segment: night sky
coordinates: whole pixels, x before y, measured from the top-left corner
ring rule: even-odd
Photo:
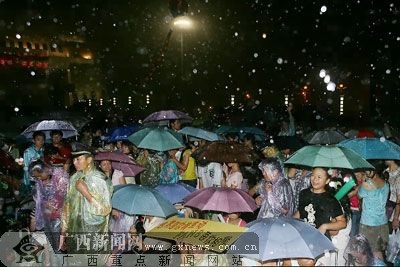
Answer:
[[[48,36],[70,34],[83,36],[94,53],[95,63],[101,74],[99,82],[106,88],[109,97],[126,98],[131,95],[138,107],[144,108],[145,94],[151,94],[151,104],[147,110],[170,108],[184,110],[193,116],[210,112],[216,114],[229,109],[230,95],[235,94],[235,106],[240,108],[265,111],[269,106],[281,108],[284,103],[283,96],[287,94],[298,110],[308,110],[307,116],[311,118],[337,115],[339,91],[329,92],[319,74],[321,69],[326,69],[335,85],[345,84],[345,107],[352,117],[372,116],[379,112],[384,116],[394,116],[392,105],[400,102],[400,62],[399,1],[329,1],[313,1],[211,0],[189,1],[188,15],[194,22],[194,28],[183,32],[174,29],[161,61],[160,53],[173,20],[167,0],[137,1],[116,0],[110,1],[52,1],[0,0],[0,32],[2,36],[20,34],[42,34]],[[302,102],[301,90],[306,84],[309,89],[309,103]],[[183,75],[181,71],[181,34],[183,38]],[[378,96],[378,103],[370,102]]]

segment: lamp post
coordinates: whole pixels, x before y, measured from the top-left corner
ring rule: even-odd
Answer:
[[[175,18],[173,22],[174,27],[180,29],[180,40],[181,60],[180,64],[181,66],[181,79],[183,79],[183,31],[191,29],[193,27],[193,23],[191,19],[189,17],[185,16],[180,16],[176,18]]]

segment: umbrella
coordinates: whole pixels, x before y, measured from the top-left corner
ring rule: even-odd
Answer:
[[[155,112],[151,114],[143,120],[143,123],[155,122],[160,121],[165,121],[178,119],[182,121],[183,122],[190,122],[194,119],[181,111],[173,110],[163,110],[165,111],[161,111]]]
[[[339,168],[355,170],[353,169],[374,169],[374,167],[360,156],[352,150],[347,148],[342,147],[330,146],[313,145],[304,147],[293,154],[289,159],[285,161],[285,164],[289,164],[313,167]]]
[[[348,138],[337,130],[321,130],[323,131],[318,131],[312,134],[309,138],[308,142],[311,144],[336,144]]]
[[[198,245],[204,248],[208,248],[214,251],[221,252],[225,250],[240,236],[246,231],[246,228],[235,225],[212,221],[208,220],[204,220],[187,218],[181,218],[171,217],[160,225],[147,232],[146,231],[146,236],[168,239],[184,242],[193,245]]]
[[[113,162],[118,162],[122,163],[135,164],[135,162],[128,156],[122,153],[118,152],[115,152],[105,151],[103,152],[98,152],[95,156],[95,160],[99,161],[106,160]]]
[[[160,128],[145,128],[138,131],[131,135],[128,139],[139,148],[149,149],[159,151],[166,151],[179,148],[184,147],[180,134],[174,132],[168,129]]]
[[[207,131],[200,128],[190,127],[185,127],[178,132],[185,135],[191,136],[209,141],[219,141],[223,140],[222,137],[217,134],[216,133]]]
[[[72,123],[76,129],[80,130],[81,129],[91,120],[83,113],[77,113],[65,111],[54,111],[43,115],[38,119],[43,120],[59,120],[68,121]]]
[[[363,158],[368,160],[373,159],[400,160],[400,146],[384,138],[354,138],[356,139],[345,140],[338,144],[338,146],[348,148],[353,150],[363,157]]]
[[[113,208],[117,209],[130,215],[145,215],[161,217],[168,217],[172,215],[178,213],[174,206],[157,192],[157,191],[151,188],[144,186],[132,184],[128,184],[126,185],[116,186],[114,193],[112,197],[112,204]]]
[[[196,150],[192,155],[196,160],[202,161],[228,163],[238,162],[239,163],[251,163],[259,157],[251,150],[247,147],[242,144],[231,142],[226,143],[222,142],[213,142],[209,144]]]
[[[121,170],[125,177],[133,177],[145,170],[146,169],[137,164],[133,164],[116,162],[111,162],[113,169]]]
[[[64,138],[68,138],[70,137],[77,136],[78,134],[77,130],[75,128],[70,122],[59,120],[42,120],[44,121],[37,122],[32,124],[21,133],[23,135],[27,138],[32,138],[32,134],[36,131],[43,131],[46,135],[46,139],[50,139],[50,132],[53,130],[61,130]]]
[[[296,136],[277,136],[273,138],[273,140],[276,146],[279,150],[289,149],[292,151],[296,151],[301,148],[307,145],[308,145],[308,143],[300,137]]]
[[[246,248],[246,245],[253,243],[255,236],[247,234],[241,236],[234,242],[232,246],[236,250],[229,250],[228,253],[243,255],[255,258],[262,261],[290,258],[310,258],[314,259],[327,251],[335,250],[335,247],[329,239],[312,226],[305,222],[296,219],[285,217],[267,218],[259,219],[247,225],[249,228],[247,232],[255,233],[257,235],[259,244],[258,249],[255,254],[250,254],[251,252],[243,250],[238,253],[237,248]]]
[[[113,130],[109,136],[107,136],[107,142],[112,142],[128,140],[128,137],[134,133],[138,128],[139,127],[131,126],[125,126],[123,127],[119,127]]]
[[[196,188],[190,186],[183,183],[177,183],[175,184],[165,184],[159,185],[154,189],[156,190],[166,199],[172,204],[179,203],[183,202],[183,199],[187,196],[191,194],[192,192],[196,191]]]
[[[203,211],[207,210],[218,211],[227,213],[248,212],[252,212],[257,209],[257,206],[254,199],[250,195],[244,191],[239,189],[224,188],[212,187],[208,187],[210,188],[205,188],[192,193],[184,199],[185,201],[185,206],[193,207],[199,209]]]

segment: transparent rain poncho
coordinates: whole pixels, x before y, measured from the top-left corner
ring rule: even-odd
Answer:
[[[291,217],[294,213],[295,205],[293,193],[290,183],[285,177],[282,165],[278,158],[265,158],[259,165],[260,170],[264,173],[265,172],[273,172],[277,171],[277,176],[269,180],[263,179],[259,185],[258,192],[263,199],[258,217],[259,218],[270,218],[283,216],[287,216]]]

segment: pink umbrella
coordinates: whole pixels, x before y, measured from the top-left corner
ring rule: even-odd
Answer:
[[[252,212],[257,209],[257,206],[254,199],[244,191],[239,189],[209,187],[194,192],[185,198],[185,206],[193,207],[199,209],[203,211],[207,210],[214,211],[218,211],[227,213],[248,212]]]
[[[106,151],[104,152],[98,152],[95,156],[95,160],[99,161],[106,160],[113,162],[118,162],[122,163],[135,164],[135,162],[128,156],[124,154],[119,152],[114,152]]]
[[[116,162],[112,162],[112,167],[115,169],[122,171],[122,174],[123,172],[124,176],[131,177],[135,176],[141,172],[145,170],[145,168],[135,164],[122,163]]]

